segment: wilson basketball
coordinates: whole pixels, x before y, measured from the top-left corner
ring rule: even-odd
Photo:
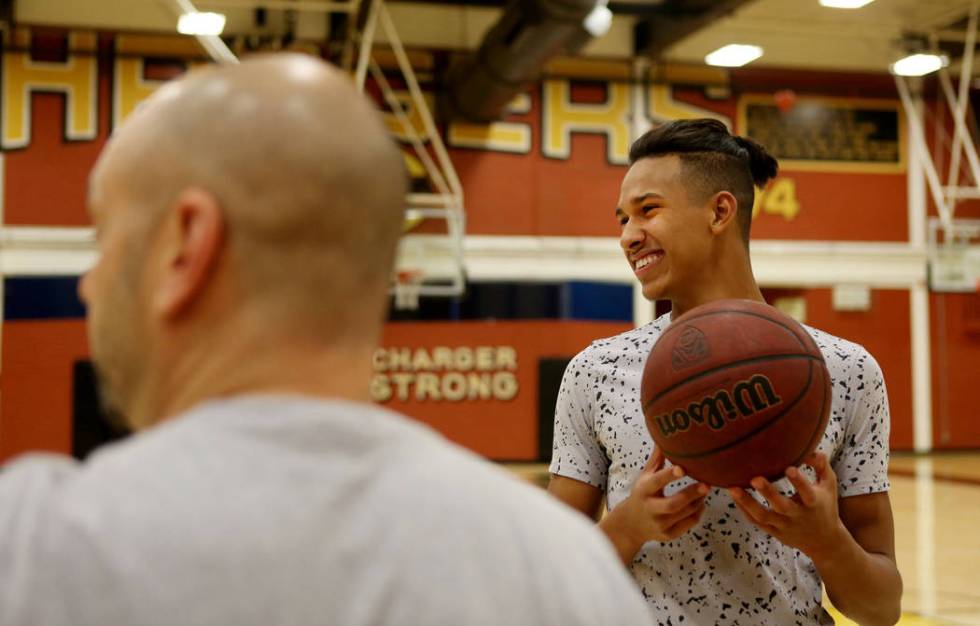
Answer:
[[[787,467],[797,465],[816,448],[826,428],[830,410],[832,385],[820,350],[806,330],[792,318],[763,303],[745,300],[721,300],[698,307],[679,317],[664,331],[647,358],[641,382],[641,401],[648,428],[655,443],[671,462],[682,467],[691,477],[716,486],[746,486],[756,475],[772,479],[782,477]]]

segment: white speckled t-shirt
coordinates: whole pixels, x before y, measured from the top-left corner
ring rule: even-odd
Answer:
[[[659,624],[676,626],[708,624],[750,626],[834,624],[821,605],[821,581],[812,561],[801,552],[783,544],[745,521],[726,490],[713,489],[706,499],[706,510],[700,523],[684,535],[668,543],[647,542],[630,566]],[[565,371],[557,404],[551,473],[584,482],[605,490],[610,510],[623,501],[653,449],[639,400],[640,380],[647,354],[670,321],[669,313],[644,326],[592,344],[576,356]],[[863,347],[818,330],[806,327],[822,352],[833,383],[831,417],[818,449],[827,454],[838,477],[840,497],[887,491],[889,412],[883,377],[879,365]],[[672,484],[664,491],[668,496],[692,481],[686,478]],[[785,478],[775,484],[784,491],[791,489]]]

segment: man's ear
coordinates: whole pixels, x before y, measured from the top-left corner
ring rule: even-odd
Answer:
[[[714,234],[719,234],[729,228],[737,226],[738,203],[735,197],[729,191],[722,191],[713,195],[711,201],[712,216],[710,227]]]
[[[160,227],[158,245],[159,252],[156,267],[159,274],[154,282],[153,307],[164,318],[177,318],[197,301],[207,286],[224,247],[225,235],[225,219],[221,206],[211,193],[199,188],[191,188],[181,192],[171,206]]]

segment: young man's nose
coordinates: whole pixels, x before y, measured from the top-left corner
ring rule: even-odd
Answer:
[[[643,230],[628,223],[624,227],[621,236],[621,244],[624,249],[631,249],[637,247],[642,243],[644,236]]]

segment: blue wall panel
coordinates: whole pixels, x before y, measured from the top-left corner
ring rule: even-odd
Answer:
[[[67,277],[25,277],[7,278],[4,282],[4,320],[83,318],[85,314],[85,308],[77,294],[78,277],[69,276]]]

